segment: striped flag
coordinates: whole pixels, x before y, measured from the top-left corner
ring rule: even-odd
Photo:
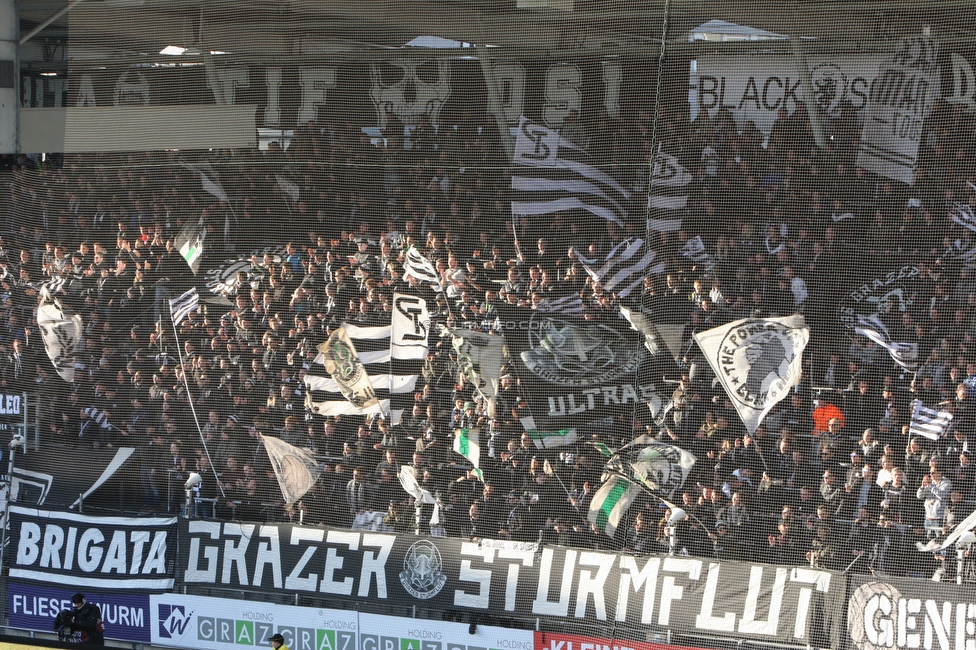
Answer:
[[[896,363],[902,367],[911,370],[917,368],[918,344],[914,343],[893,341],[886,327],[876,314],[869,317],[860,317],[854,331],[858,334],[866,337],[885,349]]]
[[[275,177],[279,187],[285,195],[289,197],[293,202],[297,203],[300,197],[300,189],[298,185],[283,176],[275,174]]]
[[[199,305],[199,298],[196,288],[191,288],[176,298],[169,300],[170,310],[174,326],[178,326],[190,313],[197,310]]]
[[[647,226],[648,230],[662,232],[673,232],[679,230],[682,224],[681,212],[686,207],[689,196],[690,185],[693,180],[693,175],[681,165],[676,157],[659,150],[654,160],[648,200],[649,216]]]
[[[610,251],[604,259],[586,257],[580,251],[576,251],[577,257],[589,275],[607,291],[615,293],[622,298],[627,296],[636,288],[640,286],[646,276],[652,273],[657,274],[663,273],[665,269],[663,262],[652,266],[656,256],[655,251],[651,250],[642,238],[629,238],[622,241]]]
[[[483,474],[480,468],[480,429],[476,428],[470,429],[464,429],[455,429],[455,436],[453,446],[453,450],[466,458],[471,462],[476,474],[484,482]]]
[[[926,407],[921,400],[914,400],[910,428],[910,436],[921,436],[931,440],[939,440],[945,432],[953,418],[952,413]]]
[[[560,298],[544,299],[535,307],[536,311],[544,313],[552,313],[568,315],[580,315],[584,313],[585,309],[583,300],[579,294],[571,294]]]
[[[306,405],[312,413],[324,416],[372,413],[390,414],[395,425],[399,415],[413,400],[413,393],[426,356],[429,321],[425,299],[394,293],[394,309],[396,313],[390,325],[364,327],[345,322],[332,336],[342,337],[343,344],[333,349],[328,358],[322,349],[330,342],[320,346],[320,352],[311,363],[304,380],[307,387]],[[337,376],[329,371],[329,366],[336,370]],[[370,396],[366,388],[367,382],[372,392]],[[346,392],[353,396],[353,400],[346,398]]]
[[[197,174],[201,181],[202,189],[220,200],[224,202],[230,203],[229,199],[221,185],[217,176],[210,164],[206,162],[192,164],[186,163],[180,163],[182,167]]]
[[[611,475],[608,479],[593,496],[590,505],[588,520],[608,536],[613,537],[623,517],[641,490],[639,485],[619,475]]]
[[[518,215],[549,214],[562,211],[582,209],[621,226],[627,219],[630,193],[613,177],[592,164],[586,151],[567,139],[561,137],[558,132],[532,122],[523,116],[519,124],[513,161],[512,189],[516,192],[512,204],[512,213]]]
[[[440,276],[433,262],[421,253],[417,247],[411,246],[405,251],[403,265],[405,271],[422,282],[427,282],[440,286],[442,281]]]
[[[546,449],[556,447],[572,445],[578,441],[578,433],[576,428],[572,428],[562,429],[550,432],[539,431],[536,427],[534,419],[531,415],[520,419],[522,425],[525,432],[529,434],[535,446],[539,449]]]

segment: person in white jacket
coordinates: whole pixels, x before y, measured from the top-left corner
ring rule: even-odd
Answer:
[[[932,460],[930,464],[930,472],[923,476],[920,486],[917,491],[916,497],[923,501],[925,518],[924,527],[928,537],[937,537],[941,535],[943,522],[945,514],[945,506],[952,488],[951,481],[942,474],[941,468],[936,460]]]

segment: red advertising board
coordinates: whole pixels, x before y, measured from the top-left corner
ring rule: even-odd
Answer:
[[[534,650],[705,650],[700,648],[628,640],[624,639],[610,639],[550,632],[534,632]]]

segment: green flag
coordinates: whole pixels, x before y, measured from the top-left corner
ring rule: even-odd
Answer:
[[[456,429],[453,447],[454,451],[468,459],[472,463],[475,473],[480,480],[484,481],[483,475],[480,469],[480,448],[479,439],[480,429],[476,428],[472,429]]]
[[[520,419],[524,429],[530,436],[533,442],[538,449],[546,449],[556,447],[572,445],[577,442],[578,438],[577,428],[560,429],[560,430],[549,432],[540,431],[536,428],[533,416],[528,416]]]
[[[638,485],[621,476],[613,475],[606,481],[594,495],[590,505],[588,520],[610,537],[614,536],[623,516],[641,490]]]

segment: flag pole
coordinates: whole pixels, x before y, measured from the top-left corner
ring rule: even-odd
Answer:
[[[171,319],[181,368],[184,382],[187,392],[187,397],[191,412],[198,431],[199,436],[213,473],[218,488],[222,497],[226,499],[226,495],[220,482],[215,475],[217,471],[214,465],[205,440],[193,402],[193,396],[188,381],[176,325]]]

